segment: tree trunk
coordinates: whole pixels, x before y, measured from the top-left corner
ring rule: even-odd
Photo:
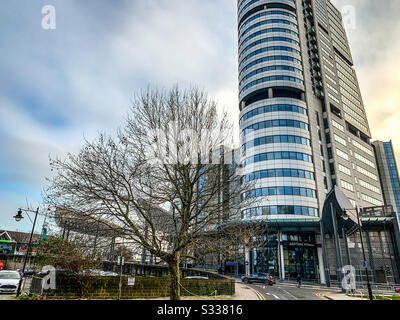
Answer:
[[[179,258],[179,254],[177,254],[167,263],[169,264],[170,280],[171,280],[170,287],[170,300],[180,300],[180,271],[179,264],[180,260]]]

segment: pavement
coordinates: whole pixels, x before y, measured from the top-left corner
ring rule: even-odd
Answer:
[[[266,300],[263,296],[257,289],[247,285],[237,282],[235,284],[235,294],[232,298],[232,300]]]
[[[365,299],[354,297],[347,296],[346,294],[340,293],[325,293],[324,296],[326,299],[331,300],[340,300],[344,301],[349,300],[360,300],[367,301],[369,300]]]
[[[16,298],[15,294],[11,295],[7,294],[0,294],[0,301],[3,300],[16,300]]]

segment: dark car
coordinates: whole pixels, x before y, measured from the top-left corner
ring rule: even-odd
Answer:
[[[27,276],[32,276],[36,274],[36,271],[32,269],[25,269],[24,275]],[[22,269],[17,269],[16,271],[20,273],[21,275],[22,273]]]
[[[275,284],[275,280],[274,277],[269,274],[265,273],[255,273],[257,274],[248,275],[244,276],[241,278],[244,283],[248,283],[250,284],[254,282],[259,282],[271,285]]]

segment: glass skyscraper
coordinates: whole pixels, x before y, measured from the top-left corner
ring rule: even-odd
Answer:
[[[387,142],[375,141],[374,143],[380,175],[382,185],[382,189],[385,202],[388,205],[392,205],[396,211],[400,220],[400,180],[399,173],[395,157],[392,141]]]

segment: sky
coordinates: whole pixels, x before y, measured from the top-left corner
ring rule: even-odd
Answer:
[[[30,231],[31,223],[28,218],[18,223],[12,219],[19,207],[36,208],[41,200],[41,193],[46,184],[45,177],[50,177],[49,157],[64,157],[67,152],[77,152],[85,139],[91,140],[100,132],[113,133],[123,123],[134,94],[150,85],[168,88],[176,84],[183,86],[197,85],[218,101],[221,108],[227,108],[237,129],[239,112],[238,107],[236,9],[236,0],[2,0],[0,14],[0,229]],[[400,0],[332,0],[340,10],[347,5],[354,6],[356,16],[355,27],[347,30],[355,65],[374,140],[393,140],[397,155],[400,162],[400,94],[399,86],[400,26]],[[42,7],[52,5],[56,10],[56,29],[46,30],[42,28]],[[40,217],[36,230],[40,230],[44,218]]]

